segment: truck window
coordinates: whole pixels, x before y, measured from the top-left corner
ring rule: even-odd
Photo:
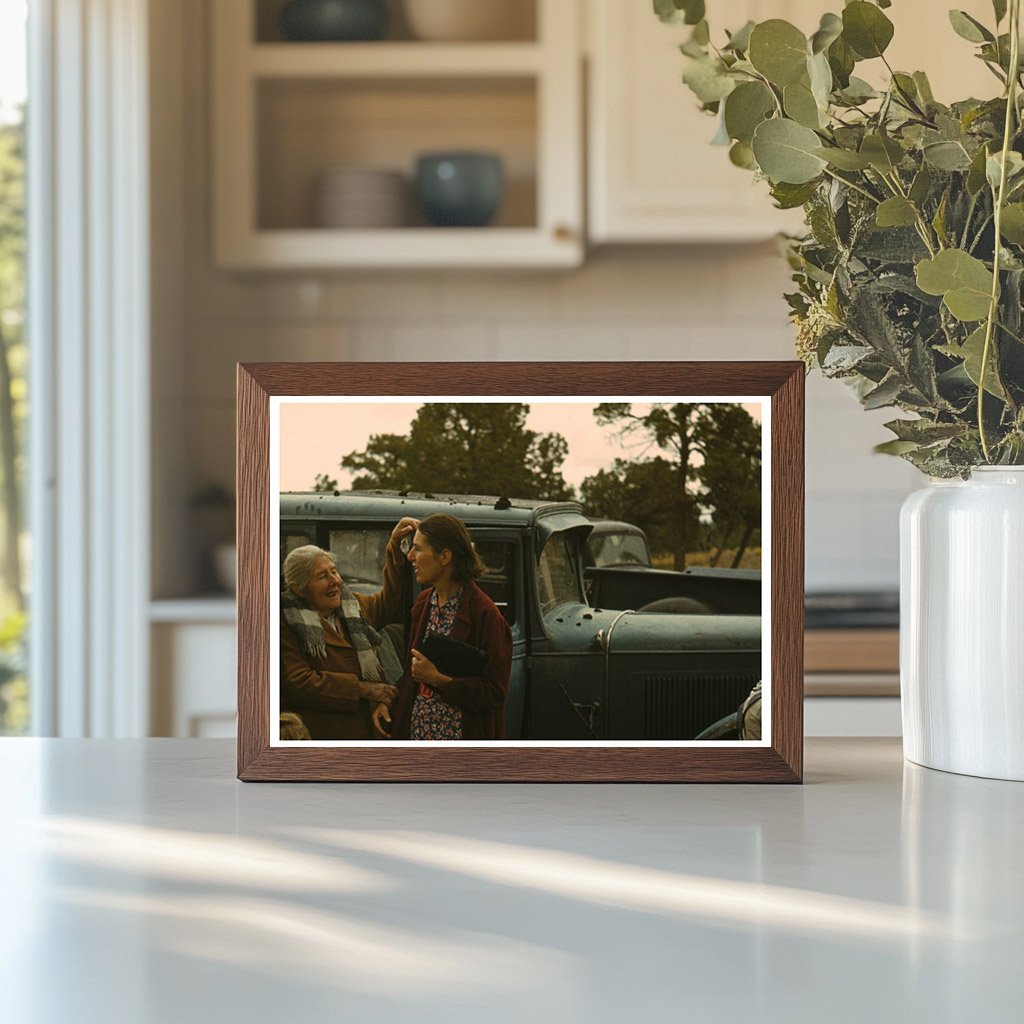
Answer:
[[[538,566],[538,594],[543,615],[559,605],[566,603],[584,603],[584,598],[575,566],[574,549],[566,539],[556,534],[549,539],[542,550]]]
[[[650,558],[644,538],[635,534],[621,533],[605,533],[590,537],[589,544],[594,563],[598,567],[626,565],[650,565]]]
[[[331,529],[329,535],[329,549],[334,556],[341,576],[348,583],[360,583],[381,585],[390,530],[378,529]]]
[[[515,544],[507,541],[495,541],[485,540],[473,542],[478,554],[487,569],[486,574],[477,581],[478,585],[497,606],[510,626],[515,624],[516,601]]]

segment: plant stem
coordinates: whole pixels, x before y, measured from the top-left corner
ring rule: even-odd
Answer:
[[[1012,128],[1016,112],[1016,90],[1018,83],[1019,53],[1019,16],[1020,0],[1010,0],[1010,17],[1009,30],[1011,50],[1010,55],[1010,72],[1007,77],[1006,111],[1001,158],[1000,176],[994,211],[994,243],[993,270],[989,312],[987,317],[978,386],[978,416],[979,434],[985,461],[991,463],[991,455],[984,423],[984,402],[986,373],[991,352],[992,338],[998,311],[1000,265],[1001,259],[1001,218],[1005,198],[1008,157],[1011,148]]]
[[[934,257],[936,252],[931,240],[931,231],[922,213],[913,202],[911,202],[898,176],[898,172],[894,168],[891,175],[883,175],[883,179],[889,183],[896,193],[910,204],[914,212],[917,223],[916,227],[918,233],[929,252],[930,256]],[[936,236],[935,242],[941,246],[941,240]]]
[[[837,175],[826,167],[823,172],[833,179],[850,188],[864,196],[877,206],[880,200],[860,186]]]

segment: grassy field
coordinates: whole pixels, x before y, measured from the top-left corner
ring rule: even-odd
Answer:
[[[749,569],[761,569],[761,548],[749,548],[745,551],[738,568]],[[709,566],[713,551],[704,552],[687,552],[686,566]],[[652,560],[654,567],[664,569],[674,569],[674,562],[671,554],[653,556]],[[718,568],[730,568],[737,549],[726,549],[718,559]]]

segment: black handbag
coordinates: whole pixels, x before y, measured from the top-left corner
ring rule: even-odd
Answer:
[[[440,672],[454,678],[481,675],[489,658],[484,650],[444,635],[432,634],[423,641],[419,649],[422,654],[435,665]]]

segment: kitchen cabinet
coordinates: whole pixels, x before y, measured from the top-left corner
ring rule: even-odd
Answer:
[[[437,43],[399,37],[370,42],[293,42],[280,38],[277,0],[220,0],[211,6],[213,111],[212,115],[214,251],[218,266],[231,269],[287,269],[292,268],[574,266],[583,260],[581,73],[578,5],[560,0],[537,0],[533,40]],[[351,229],[318,226],[313,197],[324,174],[341,167],[399,172],[411,180],[417,156],[428,151],[486,150],[502,157],[506,181],[504,199],[494,224],[481,228],[430,227],[411,201],[402,227]]]
[[[689,27],[664,25],[653,15],[650,3],[618,0],[588,0],[588,216],[590,240],[595,243],[660,242],[730,242],[766,239],[781,232],[802,232],[802,212],[775,210],[765,183],[754,182],[751,174],[730,164],[726,148],[709,144],[716,131],[716,120],[699,111],[696,100],[680,80],[684,63],[677,46],[689,36]],[[971,54],[971,45],[954,34],[945,12],[926,0],[903,0],[886,11],[897,29],[888,57],[895,68],[927,71],[937,98],[945,102],[968,97],[997,95],[998,83]],[[843,7],[823,0],[709,0],[707,7],[713,39],[722,39],[724,29],[736,30],[748,20],[785,18],[808,34],[816,30],[822,12]],[[888,79],[883,63],[877,60],[859,63],[857,74],[877,85]],[[990,0],[972,0],[958,5],[988,24],[993,20]]]

